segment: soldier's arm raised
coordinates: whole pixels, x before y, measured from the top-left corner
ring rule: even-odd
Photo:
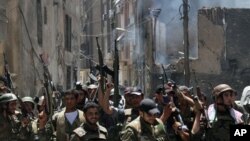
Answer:
[[[103,107],[104,99],[104,95],[105,95],[101,89],[100,87],[99,89],[100,84],[100,80],[99,82],[98,89],[98,102],[99,104],[103,109],[104,105]]]
[[[165,123],[171,114],[172,113],[172,109],[171,104],[170,105],[169,103],[165,105],[163,109],[162,115],[160,116],[160,120],[161,119],[163,123]]]
[[[191,132],[192,134],[196,134],[200,129],[200,121],[202,113],[201,112],[202,108],[202,104],[197,98],[197,102],[196,100],[194,107],[193,105],[193,108],[195,112],[195,117]]]
[[[113,109],[109,104],[109,98],[111,91],[111,90],[113,87],[114,86],[110,83],[108,84],[107,85],[106,91],[103,98],[103,107],[102,107],[105,113],[111,115],[113,113]]]

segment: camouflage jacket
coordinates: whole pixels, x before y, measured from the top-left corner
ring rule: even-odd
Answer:
[[[123,141],[166,141],[166,132],[164,126],[164,125],[160,119],[156,119],[156,123],[154,125],[150,125],[144,121],[144,120],[139,117],[138,117],[130,123],[126,125],[125,129],[121,132],[120,137],[121,135],[120,139]]]
[[[30,139],[31,133],[31,127],[30,123],[28,126],[22,126],[21,121],[22,115],[19,113],[15,114],[17,115],[13,115],[6,117],[5,118],[1,112],[0,117],[0,140],[3,141],[25,141]]]

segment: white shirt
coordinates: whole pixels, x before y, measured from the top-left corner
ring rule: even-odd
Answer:
[[[65,115],[67,119],[70,123],[72,125],[76,118],[78,114],[77,109],[76,111],[67,113],[65,113]]]

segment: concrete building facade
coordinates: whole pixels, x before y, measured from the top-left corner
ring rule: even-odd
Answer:
[[[59,89],[68,89],[73,87],[78,74],[80,65],[79,60],[79,52],[81,43],[80,32],[81,28],[80,23],[80,19],[81,15],[80,10],[82,5],[80,0],[69,1],[63,0],[28,0],[24,1],[14,0],[5,0],[1,8],[5,10],[5,15],[8,22],[6,23],[6,31],[2,40],[1,38],[1,52],[5,52],[9,66],[9,70],[14,75],[13,79],[15,90],[20,96],[29,95],[34,96],[38,94],[40,89],[43,85],[44,80],[43,75],[43,65],[41,62],[41,55],[44,60],[50,72],[54,85]]]

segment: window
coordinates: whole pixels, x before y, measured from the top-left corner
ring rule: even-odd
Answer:
[[[44,24],[47,24],[47,9],[48,8],[44,7]]]
[[[71,51],[71,24],[72,20],[70,16],[66,14],[65,17],[65,32],[64,30],[65,38],[65,47],[67,51]]]
[[[37,0],[37,6],[36,4],[37,8],[37,38],[39,46],[42,47],[42,7],[41,0]]]
[[[70,89],[71,87],[71,66],[67,66],[66,69],[67,69],[66,72],[66,89]]]

